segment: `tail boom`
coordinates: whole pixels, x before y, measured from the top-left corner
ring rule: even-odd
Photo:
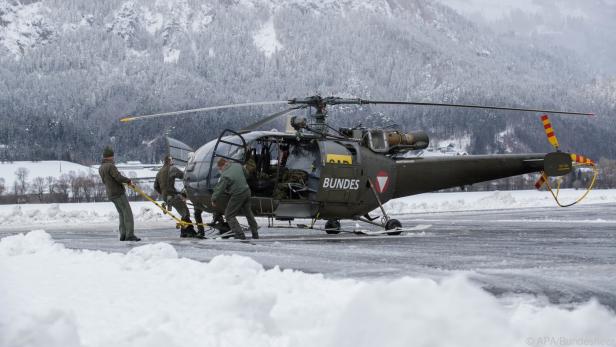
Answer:
[[[463,186],[481,182],[535,172],[545,171],[544,163],[550,162],[561,170],[559,175],[566,174],[563,165],[563,156],[554,157],[555,152],[547,154],[543,153],[521,154],[487,155],[468,155],[464,156],[416,158],[400,160],[396,162],[397,173],[395,198],[407,196],[449,188]],[[553,176],[554,171],[547,174]],[[569,168],[571,163],[569,158]]]

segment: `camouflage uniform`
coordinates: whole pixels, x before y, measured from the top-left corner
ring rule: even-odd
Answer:
[[[252,233],[252,238],[258,238],[258,227],[250,205],[250,199],[251,193],[245,177],[244,171],[241,165],[236,163],[227,163],[221,170],[221,176],[213,191],[212,198],[213,203],[219,202],[221,197],[225,194],[229,195],[229,199],[224,214],[227,221],[234,233],[236,238],[245,239],[245,235],[236,217],[242,214],[246,217]]]
[[[174,187],[175,179],[183,179],[183,173],[180,169],[166,162],[156,175],[156,179],[154,185],[154,189],[161,195],[164,202],[169,206],[174,207],[181,217],[181,220],[188,223],[193,223],[190,219],[190,212],[186,203],[179,192]],[[193,225],[181,227],[181,237],[192,237],[196,235]]]
[[[140,241],[134,234],[134,224],[132,211],[126,195],[123,183],[131,184],[131,180],[120,173],[116,167],[112,158],[104,158],[99,168],[99,174],[102,180],[105,185],[107,194],[109,199],[115,206],[119,214],[119,223],[120,241]]]

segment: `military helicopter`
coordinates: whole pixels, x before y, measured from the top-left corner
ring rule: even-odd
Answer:
[[[282,101],[235,104],[139,116],[122,117],[122,122],[232,108],[287,103],[290,107],[265,117],[240,131],[225,129],[218,138],[210,141],[196,150],[178,140],[167,138],[168,151],[178,164],[185,166],[184,183],[188,197],[194,205],[208,212],[223,212],[225,203],[212,207],[210,196],[220,176],[216,166],[219,157],[248,167],[248,180],[252,193],[252,207],[255,215],[277,220],[290,221],[297,218],[326,221],[324,230],[331,235],[341,232],[340,220],[347,219],[362,221],[383,228],[383,233],[395,235],[404,231],[399,220],[390,218],[383,207],[384,203],[392,199],[453,187],[465,186],[480,182],[535,172],[543,172],[547,177],[567,175],[572,169],[572,156],[555,147],[556,151],[549,153],[474,155],[443,157],[415,157],[407,154],[429,147],[429,136],[423,131],[405,133],[399,129],[358,127],[334,129],[327,122],[328,106],[343,105],[411,105],[517,111],[573,115],[594,115],[589,113],[460,104],[396,101],[380,101],[315,95]],[[313,108],[312,119],[300,116],[290,117],[291,132],[259,131],[255,129],[292,111]],[[380,209],[382,217],[369,215],[375,209]]]

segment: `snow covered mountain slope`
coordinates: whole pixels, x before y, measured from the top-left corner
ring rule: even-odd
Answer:
[[[218,135],[221,128],[239,128],[262,114],[278,110],[273,108],[231,110],[203,117],[187,117],[127,125],[117,123],[118,116],[249,101],[286,99],[319,93],[371,98],[529,106],[595,111],[602,115],[594,122],[583,120],[554,121],[559,134],[578,151],[593,157],[616,157],[616,150],[599,139],[611,137],[614,109],[606,94],[593,89],[593,72],[576,53],[557,46],[546,47],[484,29],[448,7],[432,0],[374,0],[348,1],[282,0],[209,0],[205,1],[171,0],[111,0],[103,2],[71,2],[52,0],[33,2],[0,1],[0,120],[5,125],[0,133],[0,159],[67,159],[95,162],[103,145],[114,144],[120,157],[152,162],[158,160],[163,150],[163,132],[175,136],[195,147]],[[546,151],[546,143],[539,120],[524,115],[424,108],[365,107],[332,111],[332,125],[355,125],[371,117],[374,125],[393,121],[408,129],[424,129],[436,141],[469,137],[467,152]],[[496,141],[506,131],[507,140]]]
[[[0,2],[0,45],[17,59],[23,55],[27,49],[43,44],[48,43],[53,39],[54,32],[49,21],[49,12],[41,2],[25,2],[4,0]]]

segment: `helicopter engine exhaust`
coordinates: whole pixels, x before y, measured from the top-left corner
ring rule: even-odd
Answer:
[[[429,138],[427,134],[422,131],[418,131],[406,133],[403,133],[399,131],[391,131],[386,133],[388,143],[390,147],[401,146],[408,147],[414,150],[418,150],[427,148],[429,144]]]

